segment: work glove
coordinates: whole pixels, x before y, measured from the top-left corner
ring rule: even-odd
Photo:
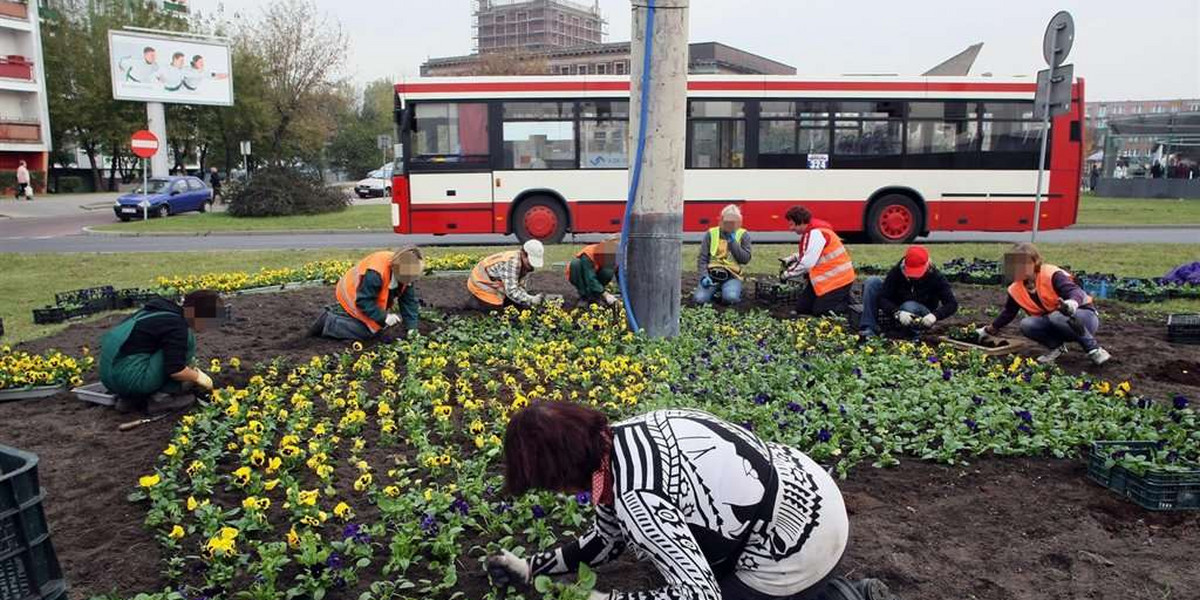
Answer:
[[[530,304],[533,306],[540,305],[544,300],[543,294],[537,294],[532,296],[531,295]]]
[[[392,327],[402,322],[402,318],[398,315],[394,313],[390,313],[386,315],[385,322],[385,327]]]
[[[1062,302],[1060,308],[1061,312],[1067,316],[1073,316],[1077,311],[1079,306],[1078,302],[1072,299],[1067,299]]]
[[[928,313],[923,317],[920,320],[921,325],[926,328],[929,328],[933,326],[937,320],[936,316],[932,313]]]
[[[986,341],[994,339],[994,336],[990,326],[985,326],[977,328],[975,332],[978,340],[982,341]]]
[[[209,391],[212,391],[214,387],[214,383],[211,377],[199,369],[196,369],[197,375],[195,383],[201,387]]]
[[[612,306],[618,302],[618,298],[612,294],[608,292],[604,292],[603,296],[603,300],[606,305]]]
[[[501,554],[489,556],[485,562],[485,569],[493,586],[503,589],[509,586],[525,586],[530,582],[530,570],[528,561],[518,557],[507,550],[502,550]]]
[[[714,283],[710,276],[707,275],[701,278],[700,283],[701,287],[705,288],[709,288],[713,287]]]
[[[897,320],[902,326],[907,327],[912,326],[915,316],[913,313],[901,310],[896,312],[895,316]]]
[[[589,594],[588,600],[611,600],[611,592],[601,592],[593,590]]]

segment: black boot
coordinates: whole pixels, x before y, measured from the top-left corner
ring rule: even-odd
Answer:
[[[882,580],[871,578],[865,578],[851,583],[865,600],[899,600],[896,596],[890,592],[889,588]]]
[[[315,320],[310,326],[308,330],[308,337],[319,337],[323,335],[326,321],[328,313],[327,310],[322,310],[321,312]]]
[[[880,579],[867,578],[851,581],[841,577],[835,577],[830,579],[822,600],[899,600],[896,596],[892,594],[886,585]]]

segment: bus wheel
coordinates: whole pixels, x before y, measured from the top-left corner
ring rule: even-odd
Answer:
[[[920,229],[919,219],[921,213],[915,202],[906,195],[898,194],[888,194],[873,204],[868,216],[867,229],[872,240],[881,243],[906,243],[915,239]]]
[[[566,233],[567,216],[561,205],[556,200],[542,196],[532,198],[521,203],[515,216],[514,225],[514,232],[522,243],[530,239],[537,239],[545,243],[553,244],[561,241]]]

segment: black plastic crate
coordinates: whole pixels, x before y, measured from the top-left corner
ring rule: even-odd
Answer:
[[[2,318],[0,318],[0,337],[4,337],[3,336],[5,332],[4,327],[4,322]]]
[[[981,285],[995,285],[1003,282],[1003,275],[999,273],[969,272],[964,274],[962,281],[966,283]]]
[[[793,304],[797,302],[805,286],[797,283],[781,283],[777,281],[763,280],[755,280],[755,299],[761,303],[770,304]]]
[[[1167,325],[1167,335],[1168,341],[1173,343],[1200,344],[1200,314],[1172,314],[1168,316]]]
[[[55,294],[55,303],[61,305],[80,305],[92,303],[99,301],[106,301],[111,305],[116,295],[114,288],[111,286],[104,286],[100,287],[87,288],[64,292]]]
[[[1163,300],[1166,296],[1165,292],[1159,291],[1149,291],[1134,289],[1117,288],[1114,294],[1117,300],[1133,303],[1148,303]]]
[[[1099,441],[1092,444],[1088,465],[1088,477],[1094,481],[1118,494],[1126,497],[1143,508],[1158,511],[1191,510],[1200,509],[1200,468],[1183,471],[1150,470],[1144,474],[1137,474],[1117,464],[1109,466],[1105,463],[1113,453],[1122,453],[1148,457],[1156,448],[1156,442],[1138,441]]]
[[[45,492],[38,487],[36,455],[0,445],[0,600],[57,600],[66,598],[66,585],[51,542],[43,507]]]
[[[69,311],[63,307],[57,306],[49,306],[41,308],[33,309],[33,319],[35,324],[49,324],[60,323],[69,319]]]
[[[116,292],[116,299],[114,308],[119,309],[139,308],[159,294],[151,290],[139,289],[121,289]]]

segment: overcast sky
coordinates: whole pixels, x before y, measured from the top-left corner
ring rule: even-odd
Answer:
[[[1074,0],[1055,3],[1044,0],[915,0],[691,0],[690,41],[718,41],[796,66],[799,74],[887,73],[918,74],[976,41],[986,43],[971,74],[991,72],[998,76],[1034,73],[1043,66],[1040,41],[1047,21],[1059,8],[1072,11],[1077,27],[1076,42],[1068,61],[1076,64],[1076,75],[1086,78],[1088,100],[1200,98],[1200,0],[1176,0],[1142,3],[1125,0]],[[426,58],[471,53],[471,0],[315,0],[321,10],[341,23],[352,38],[349,75],[360,83],[381,77],[415,76]],[[599,0],[608,24],[607,42],[630,39],[630,4],[628,0]],[[192,0],[193,10],[210,11],[223,2],[226,12],[254,12],[270,0]]]

